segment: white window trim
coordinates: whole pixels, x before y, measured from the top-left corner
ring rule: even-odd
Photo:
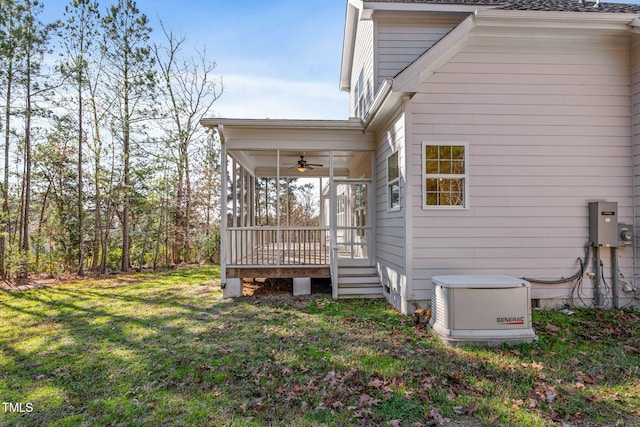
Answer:
[[[469,146],[467,142],[441,141],[423,141],[422,144],[421,158],[422,170],[422,190],[423,210],[469,210],[469,204]],[[464,146],[464,158],[465,174],[426,174],[426,163],[425,148],[428,146]],[[436,177],[443,178],[458,178],[462,177],[464,180],[464,195],[463,206],[459,206],[449,205],[445,206],[439,205],[440,206],[427,205],[426,186],[426,181],[428,177]]]
[[[386,159],[387,178],[386,182],[387,196],[387,212],[396,212],[401,210],[402,202],[401,180],[400,179],[402,174],[401,171],[400,153],[398,149],[389,155]],[[392,180],[389,179],[389,159],[395,154],[397,154],[398,164],[398,177]],[[390,188],[393,183],[397,183],[398,187],[399,197],[398,206],[394,207],[391,206],[391,195]]]

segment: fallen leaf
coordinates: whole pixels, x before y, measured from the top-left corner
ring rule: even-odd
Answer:
[[[379,379],[379,378],[375,378],[369,382],[368,385],[375,388],[379,388],[385,383]]]
[[[458,415],[471,415],[478,410],[478,406],[476,406],[469,404],[471,405],[463,406],[455,406],[452,408],[454,412]]]
[[[552,332],[556,332],[560,331],[560,328],[554,325],[547,323],[546,328],[547,330]]]
[[[446,375],[449,380],[450,380],[454,383],[458,384],[462,382],[463,376],[461,373],[457,372],[455,373]]]

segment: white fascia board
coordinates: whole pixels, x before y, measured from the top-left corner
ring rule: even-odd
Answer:
[[[475,5],[453,4],[413,3],[407,2],[364,2],[364,8],[363,15],[370,18],[376,11],[397,11],[420,12],[454,12],[473,13],[478,10],[492,9],[499,6],[483,6]]]
[[[223,127],[227,130],[245,128],[280,129],[321,129],[344,130],[363,130],[360,120],[354,118],[347,120],[316,120],[294,119],[249,119],[227,118],[205,118],[200,121],[201,125],[210,128],[218,128]]]
[[[476,15],[476,23],[478,27],[525,28],[536,28],[568,30],[584,30],[597,31],[601,30],[626,31],[631,23],[639,15],[624,13],[601,13],[567,12],[526,11],[510,10],[477,10]]]
[[[380,86],[373,101],[370,106],[365,116],[362,121],[365,128],[367,128],[370,122],[374,119],[378,112],[387,101],[392,91],[392,79],[385,79]]]
[[[340,83],[339,87],[341,91],[350,91],[351,81],[351,75],[356,38],[359,15],[363,8],[362,0],[349,0],[347,3],[345,15],[345,23],[341,63],[340,78]]]
[[[319,120],[223,119],[217,119],[204,119],[200,122],[205,126],[215,129],[219,132],[223,127],[225,144],[228,151],[243,150],[290,150],[305,149],[310,150],[321,149],[326,150],[343,148],[344,141],[349,141],[349,147],[354,150],[370,150],[373,143],[372,136],[366,134],[360,119],[340,120]]]
[[[400,105],[404,96],[407,95],[411,96],[414,94],[408,94],[392,91],[393,79],[385,79],[381,85],[371,105],[362,121],[363,126],[367,131],[374,130],[382,123],[385,123],[389,115],[393,113]]]
[[[461,50],[470,33],[476,27],[475,15],[470,15],[411,64],[397,75],[393,80],[393,92],[409,92],[414,93],[419,91],[419,85],[423,81],[453,56]]]

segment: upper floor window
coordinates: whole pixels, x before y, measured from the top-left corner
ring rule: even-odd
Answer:
[[[400,180],[399,157],[398,151],[396,151],[387,158],[387,185],[388,207],[389,212],[390,211],[400,210]]]
[[[366,94],[366,90],[364,76],[364,70],[361,70],[359,76],[358,80],[354,88],[354,96],[353,100],[354,104],[354,116],[362,118],[366,112]]]
[[[468,182],[466,161],[468,148],[467,144],[441,144],[423,143],[423,186],[424,208],[463,208],[467,207]]]

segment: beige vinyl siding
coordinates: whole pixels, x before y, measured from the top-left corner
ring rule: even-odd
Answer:
[[[376,195],[376,263],[384,285],[392,289],[389,294],[385,294],[391,303],[402,311],[401,300],[407,301],[406,274],[406,259],[405,255],[406,243],[405,215],[406,211],[405,184],[406,171],[404,165],[405,154],[404,147],[405,134],[404,121],[404,114],[400,114],[392,120],[385,130],[379,133],[376,154],[376,175],[375,179]],[[389,211],[387,193],[387,159],[396,150],[399,155],[400,181],[400,210]]]
[[[618,201],[620,222],[631,222],[633,208],[632,167],[630,136],[630,54],[624,38],[609,46],[556,46],[553,41],[522,41],[505,46],[496,38],[467,46],[421,85],[421,92],[412,99],[411,169],[414,261],[413,276],[416,298],[427,297],[431,290],[430,277],[441,274],[497,273],[551,279],[570,276],[580,267],[576,259],[584,256],[584,246],[588,239],[588,202],[598,200]],[[421,148],[423,142],[469,143],[469,210],[430,211],[422,209]],[[551,286],[533,285],[532,298],[569,298],[572,284]],[[622,248],[620,266],[625,277],[632,277],[632,249]],[[592,280],[584,278],[582,290],[589,301],[592,295]],[[606,276],[610,284],[609,249],[602,249]]]
[[[382,17],[376,21],[377,25],[376,37],[377,41],[377,76],[376,89],[385,79],[394,77],[443,37],[456,25],[461,21],[461,17],[456,15],[441,18],[427,17]]]
[[[350,112],[350,116],[355,116],[355,90],[358,83],[359,77],[362,69],[364,76],[364,87],[362,90],[366,91],[367,103],[369,106],[374,96],[373,89],[374,72],[373,61],[373,38],[374,26],[372,21],[369,20],[359,21],[356,37],[353,62],[353,66],[351,75]]]
[[[632,109],[633,113],[632,118],[633,157],[633,176],[634,190],[635,222],[634,233],[635,237],[634,242],[637,246],[640,241],[640,226],[640,195],[640,35],[634,34],[632,43],[631,60],[632,85],[631,89],[632,99]],[[636,279],[635,285],[638,290],[639,284]],[[637,266],[640,266],[640,260],[636,259]],[[635,255],[640,257],[638,250]]]

